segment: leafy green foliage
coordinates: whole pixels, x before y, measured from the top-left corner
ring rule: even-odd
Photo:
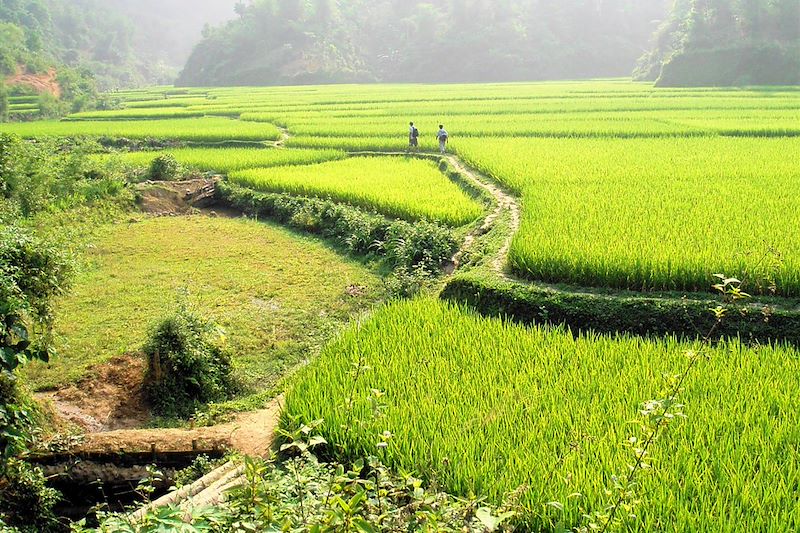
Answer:
[[[222,466],[227,459],[224,458],[215,460],[210,458],[206,455],[198,455],[195,459],[189,466],[178,471],[172,478],[176,488],[180,488],[189,485],[218,468]]]
[[[188,417],[199,407],[206,403],[228,399],[233,392],[235,386],[231,374],[232,370],[230,354],[219,345],[225,336],[215,324],[200,317],[182,305],[178,311],[155,326],[143,350],[148,359],[147,382],[148,396],[155,412],[162,415]]]
[[[158,156],[153,159],[150,164],[148,174],[149,179],[155,181],[173,181],[179,179],[184,169],[173,155],[167,153]]]
[[[8,91],[5,85],[1,79],[0,81],[0,122],[6,122],[9,117],[9,106]]]
[[[11,372],[31,359],[47,359],[48,355],[52,322],[51,299],[64,290],[67,277],[70,271],[70,263],[60,251],[24,231],[12,226],[0,227],[0,355],[0,371]]]
[[[513,2],[467,2],[452,0],[422,3],[381,0],[357,0],[343,4],[326,0],[303,2],[296,0],[260,0],[240,6],[238,19],[226,25],[208,30],[188,61],[178,81],[180,85],[212,86],[225,85],[284,85],[357,81],[418,82],[497,81],[580,78],[628,74],[641,50],[646,46],[654,28],[651,21],[662,19],[668,8],[665,1],[644,2],[625,0],[604,3],[602,8],[577,0],[554,2],[520,0]],[[577,28],[592,28],[582,32]]]
[[[17,459],[31,442],[34,425],[33,407],[19,389],[15,370],[32,360],[46,360],[50,357],[52,320],[51,299],[64,290],[70,264],[61,252],[50,245],[13,226],[0,227],[0,522],[19,527],[21,531],[52,531],[56,524],[52,509],[57,499],[57,492],[46,488],[42,471]]]
[[[800,5],[795,0],[717,0],[687,1],[676,1],[668,18],[657,31],[654,48],[640,59],[635,75],[641,79],[654,80],[661,86],[789,85],[798,83],[800,76]]]
[[[62,531],[62,526],[54,513],[54,507],[60,499],[60,494],[53,489],[47,487],[45,476],[40,469],[20,460],[12,459],[3,463],[2,475],[0,479],[0,529],[6,531],[3,525],[12,527],[13,533],[46,533]]]
[[[66,208],[106,199],[125,199],[125,185],[122,175],[106,171],[101,164],[93,162],[86,155],[97,146],[89,142],[72,143],[62,140],[47,139],[34,143],[24,141],[15,136],[0,133],[0,202],[5,211],[15,212],[19,216],[28,217],[51,209]]]

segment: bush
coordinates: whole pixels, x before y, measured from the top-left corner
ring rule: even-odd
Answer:
[[[164,154],[158,156],[151,162],[148,174],[150,180],[157,181],[174,181],[178,179],[182,172],[182,167],[172,154]]]
[[[6,88],[4,83],[0,79],[0,122],[4,122],[8,121],[9,115],[9,107],[8,92]]]
[[[11,372],[31,358],[46,358],[49,347],[49,332],[52,322],[51,299],[62,292],[71,268],[69,260],[55,247],[13,226],[0,229],[0,355],[0,371]]]
[[[57,249],[14,227],[0,228],[0,522],[24,531],[51,531],[57,525],[52,510],[57,498],[57,492],[47,488],[42,472],[19,460],[33,439],[32,435],[35,423],[31,400],[25,397],[19,389],[14,371],[31,359],[47,359],[49,355],[52,318],[50,306],[51,299],[63,290],[69,270],[69,262]]]
[[[0,485],[0,531],[7,531],[1,527],[4,524],[24,533],[38,533],[64,530],[54,513],[54,507],[61,497],[56,490],[47,487],[45,476],[40,469],[22,461],[12,460],[7,465],[3,481]]]
[[[187,417],[204,404],[228,399],[233,392],[234,384],[231,374],[232,368],[230,355],[216,343],[223,333],[211,322],[203,319],[182,306],[176,314],[165,319],[154,328],[143,350],[148,359],[147,390],[150,401],[156,413],[165,416]]]
[[[91,141],[40,140],[34,143],[25,141],[14,135],[0,134],[0,201],[4,198],[9,201],[3,207],[10,212],[17,212],[25,218],[52,208],[66,208],[101,199],[120,197],[125,189],[124,176],[112,174],[91,159],[89,155],[98,146]]]

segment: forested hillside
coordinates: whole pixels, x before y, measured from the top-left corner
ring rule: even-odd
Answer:
[[[31,73],[45,72],[54,67],[68,67],[90,72],[102,90],[156,83],[171,83],[188,56],[192,47],[201,37],[201,30],[206,23],[217,23],[233,16],[233,0],[0,0],[0,73],[5,78],[21,69]]]
[[[629,75],[659,24],[667,16],[670,0],[443,0],[436,2],[381,0],[356,0],[345,2],[326,0],[258,0],[237,6],[238,19],[206,32],[205,38],[195,49],[177,83],[184,85],[280,84],[353,81],[418,82],[464,82],[526,80]]]
[[[653,50],[642,58],[637,73],[637,78],[655,80],[661,86],[745,85],[752,84],[800,84],[800,2],[796,0],[676,0],[669,18],[657,32]]]

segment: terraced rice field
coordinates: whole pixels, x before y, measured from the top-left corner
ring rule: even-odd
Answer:
[[[405,148],[408,121],[414,120],[421,131],[421,150],[435,151],[437,125],[444,122],[451,134],[451,150],[521,196],[524,211],[522,227],[514,242],[509,265],[514,274],[532,280],[596,287],[653,290],[706,291],[721,270],[747,278],[749,291],[800,295],[800,259],[793,234],[800,206],[796,191],[798,143],[792,138],[800,134],[800,91],[791,87],[763,89],[655,89],[645,84],[609,80],[593,82],[433,86],[417,85],[186,89],[163,87],[115,94],[122,102],[122,109],[72,115],[69,122],[0,125],[0,131],[13,131],[27,137],[40,135],[157,138],[207,143],[231,141],[274,141],[280,137],[275,125],[288,129],[287,147],[329,151],[397,151]],[[179,152],[188,166],[225,172],[280,165],[315,164],[330,159],[322,153],[240,155],[228,164],[229,153]],[[348,185],[320,187],[320,182],[298,183],[302,170],[286,171],[294,192],[340,194]],[[146,165],[152,155],[129,154],[122,157],[132,164]],[[386,208],[369,194],[356,203],[371,208]],[[244,172],[251,184],[260,171]],[[274,171],[269,176],[271,190],[275,185]]]
[[[13,133],[25,138],[45,137],[98,137],[140,139],[168,139],[197,142],[252,141],[279,140],[280,131],[272,124],[244,123],[226,118],[212,117],[203,118],[148,120],[57,121],[45,121],[16,124],[0,124],[0,133]]]
[[[775,283],[778,293],[788,296],[800,295],[800,246],[791,228],[800,228],[800,211],[795,193],[800,175],[796,157],[800,152],[800,138],[750,138],[708,137],[699,142],[692,138],[625,139],[493,139],[486,141],[460,140],[459,151],[467,161],[521,194],[524,210],[522,225],[511,249],[510,265],[514,272],[530,279],[626,289],[703,291],[710,287],[714,272],[728,272],[747,278],[757,293]],[[780,263],[774,264],[774,252],[781,255]]]
[[[148,167],[155,158],[164,153],[170,154],[180,163],[184,166],[200,170],[213,171],[224,173],[246,169],[298,165],[306,165],[346,158],[346,152],[339,150],[330,149],[324,150],[281,150],[265,148],[224,148],[220,149],[208,148],[179,148],[161,152],[151,151],[129,152],[123,152],[111,155],[98,156],[98,161],[115,161],[131,167]]]
[[[437,124],[445,124],[451,136],[450,150],[517,196],[522,205],[522,224],[511,245],[507,270],[525,280],[604,290],[708,292],[718,272],[743,278],[747,292],[800,297],[800,188],[800,88],[658,90],[644,84],[607,80],[594,82],[434,86],[414,85],[188,89],[158,88],[120,93],[123,109],[73,116],[71,121],[0,125],[0,131],[35,137],[40,135],[145,138],[212,143],[237,140],[263,142],[265,149],[171,149],[186,166],[227,173],[230,181],[255,189],[331,198],[394,217],[436,220],[456,227],[479,219],[483,209],[431,162],[388,155],[406,148],[409,120],[419,125],[422,151],[434,151]],[[664,376],[685,369],[687,350],[704,350],[704,357],[679,394],[688,418],[671,426],[651,449],[652,472],[641,477],[636,518],[626,526],[633,531],[791,531],[800,529],[800,416],[800,355],[795,348],[776,346],[747,347],[731,340],[709,348],[676,340],[570,334],[560,329],[528,328],[472,314],[425,298],[386,307],[336,340],[299,378],[287,397],[288,413],[306,422],[324,418],[321,430],[334,454],[347,459],[377,453],[395,467],[411,470],[463,497],[475,493],[497,503],[514,493],[524,508],[515,519],[530,530],[560,530],[587,524],[583,514],[605,508],[613,475],[625,475],[631,460],[624,442],[638,431],[636,421],[641,403],[662,395]],[[115,154],[130,165],[147,166],[155,152]],[[376,446],[387,430],[392,434],[385,449]],[[362,151],[388,152],[384,157],[363,157]]]
[[[524,509],[517,520],[529,531],[567,530],[588,523],[582,516],[588,510],[604,508],[612,499],[605,494],[612,474],[625,475],[633,457],[623,443],[632,436],[640,437],[636,423],[638,402],[663,397],[664,375],[681,371],[688,364],[684,352],[703,348],[671,339],[652,341],[623,337],[579,336],[560,330],[530,329],[497,320],[488,320],[432,300],[419,300],[387,307],[361,326],[353,329],[331,344],[311,367],[303,371],[287,401],[287,417],[296,416],[302,422],[325,419],[322,433],[341,460],[376,453],[398,469],[413,469],[455,494],[486,494],[497,504],[509,493],[516,492]],[[792,349],[763,347],[751,350],[733,341],[708,350],[708,359],[687,379],[680,399],[689,418],[674,425],[653,446],[647,460],[655,470],[640,477],[638,519],[629,523],[633,531],[793,531],[800,528],[800,507],[795,499],[800,478],[800,416],[796,409],[800,386],[800,353]],[[393,435],[384,449],[377,446],[386,431]],[[565,506],[560,512],[551,501]]]
[[[303,196],[328,197],[354,205],[375,210],[390,217],[414,220],[425,219],[441,222],[454,226],[464,225],[479,219],[483,210],[481,206],[470,198],[455,184],[447,179],[439,170],[434,162],[397,157],[387,158],[360,157],[309,166],[301,166],[265,169],[259,168],[233,172],[230,176],[231,182],[253,189],[272,192],[286,192]]]

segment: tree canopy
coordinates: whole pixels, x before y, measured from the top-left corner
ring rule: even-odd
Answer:
[[[172,82],[191,51],[191,46],[199,40],[204,23],[215,23],[233,16],[234,0],[0,0],[0,75],[7,76],[22,66],[31,72],[41,72],[54,66],[91,71],[102,89]]]
[[[669,17],[656,33],[652,50],[641,59],[636,74],[639,79],[657,80],[659,85],[733,85],[756,84],[800,84],[800,3],[796,0],[675,0]]]
[[[636,60],[646,48],[655,28],[668,12],[668,0],[441,0],[434,3],[416,0],[356,0],[345,2],[326,0],[257,0],[237,5],[238,19],[208,31],[195,49],[178,81],[183,85],[283,84],[352,81],[419,82],[505,81],[629,75]]]

